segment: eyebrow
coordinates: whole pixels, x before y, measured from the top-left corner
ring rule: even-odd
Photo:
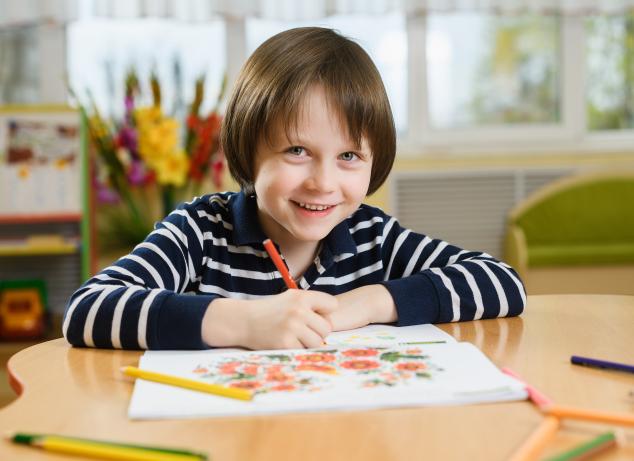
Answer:
[[[341,153],[352,151],[365,153],[371,150],[366,138],[367,151],[363,149],[363,144],[357,145],[352,141],[346,143],[344,149],[337,149]],[[278,144],[281,144],[291,146],[301,146],[305,147],[310,145],[310,143],[298,136],[293,139],[289,139],[285,134],[283,137],[283,141]]]

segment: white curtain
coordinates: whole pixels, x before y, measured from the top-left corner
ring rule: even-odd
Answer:
[[[563,14],[591,14],[596,13],[615,14],[634,8],[634,0],[0,0],[0,27],[46,22],[63,23],[86,17],[131,18],[148,17],[162,17],[195,22],[205,21],[215,16],[241,17],[254,16],[270,19],[285,20],[298,20],[317,19],[328,15],[357,13],[381,14],[396,10],[414,14],[430,11],[463,11],[467,10],[486,11],[512,14],[526,12],[559,12]]]

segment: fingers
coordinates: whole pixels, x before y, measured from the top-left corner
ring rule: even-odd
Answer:
[[[292,299],[294,303],[305,306],[322,315],[326,315],[335,311],[339,304],[338,299],[334,296],[323,292],[310,290],[288,290],[283,294],[296,299]]]
[[[333,296],[322,292],[298,290],[289,290],[281,294],[259,301],[264,303],[262,310],[258,309],[259,313],[270,312],[263,316],[265,323],[270,322],[270,328],[261,329],[265,326],[258,321],[255,335],[262,338],[272,340],[272,347],[288,349],[299,348],[315,348],[323,346],[325,337],[333,330],[329,318],[329,314],[335,311],[338,305],[338,300]]]
[[[315,291],[311,291],[307,292],[310,293],[314,303],[312,307],[313,310],[318,313],[325,316],[330,314],[336,311],[339,305],[338,299],[332,295],[326,293]]]
[[[322,338],[326,338],[325,337],[332,332],[332,326],[330,322],[330,319],[326,317],[314,312],[310,312],[306,320],[306,324],[308,327]]]
[[[324,342],[323,337],[310,328],[308,327],[304,327],[298,336],[298,339],[301,343],[304,348],[317,348],[322,346]]]

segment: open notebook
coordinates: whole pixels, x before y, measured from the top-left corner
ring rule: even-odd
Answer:
[[[131,419],[185,418],[364,409],[429,405],[453,405],[526,399],[526,393],[521,383],[502,373],[473,344],[456,342],[453,338],[432,325],[425,325],[399,328],[381,325],[375,325],[356,330],[329,335],[325,347],[308,350],[243,351],[239,350],[179,351],[148,351],[140,358],[139,368],[251,390],[256,394],[252,401],[242,401],[193,391],[137,379],[128,412]]]

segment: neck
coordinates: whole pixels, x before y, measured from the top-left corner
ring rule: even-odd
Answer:
[[[281,245],[280,247],[285,260],[289,268],[291,275],[294,279],[299,279],[313,262],[320,248],[320,242],[303,243],[299,242],[298,243],[289,245]]]

